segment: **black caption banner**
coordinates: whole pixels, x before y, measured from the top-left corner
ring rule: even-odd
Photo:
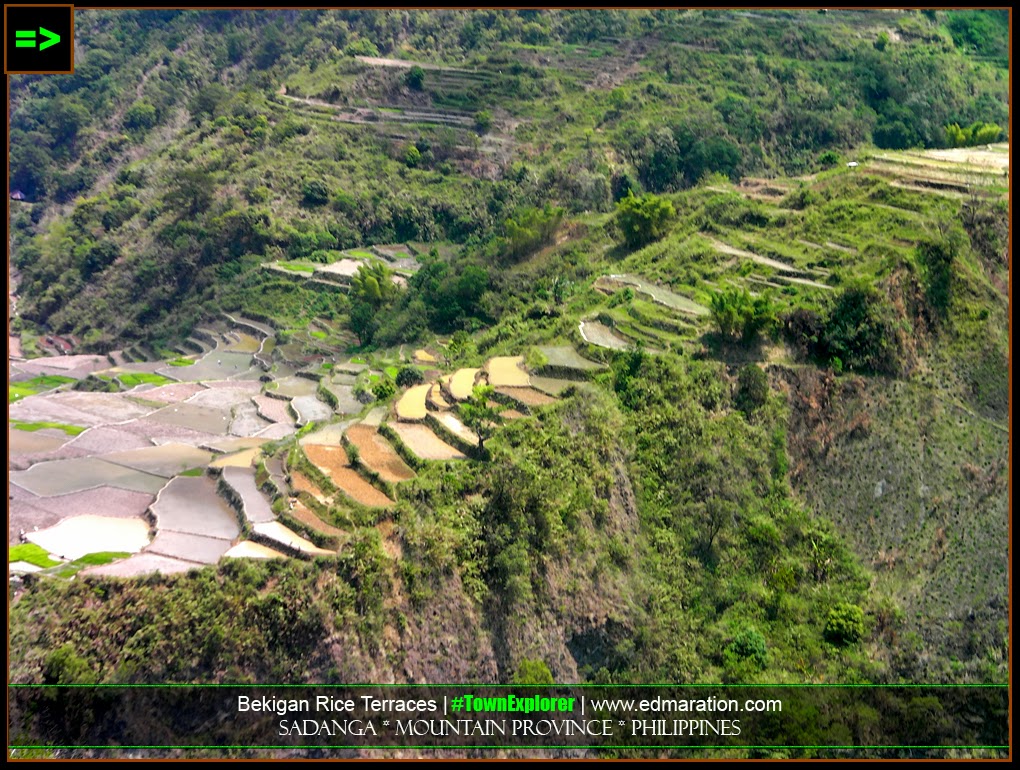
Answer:
[[[82,756],[123,756],[124,752],[183,755],[228,751],[233,757],[279,750],[312,756],[367,754],[379,749],[483,753],[535,751],[576,756],[579,749],[594,756],[634,752],[659,756],[885,756],[1007,756],[1009,746],[1008,691],[1005,685],[951,686],[505,686],[464,684],[427,686],[39,685],[9,685],[9,757],[45,751]]]

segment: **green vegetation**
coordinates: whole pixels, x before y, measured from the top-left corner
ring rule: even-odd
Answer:
[[[178,357],[167,361],[168,365],[178,367],[184,367],[191,366],[196,363],[194,360],[182,357]]]
[[[20,276],[17,324],[31,356],[49,333],[79,336],[83,352],[196,349],[186,338],[231,312],[278,330],[263,350],[271,378],[325,371],[320,389],[350,387],[361,402],[391,400],[398,391],[499,356],[524,356],[534,388],[557,397],[518,420],[503,402],[522,396],[481,385],[454,409],[481,444],[466,460],[413,460],[386,417],[379,431],[410,459],[418,475],[386,490],[394,502],[384,515],[343,502],[301,501],[344,533],[338,560],[234,561],[179,576],[31,581],[11,609],[11,675],[19,681],[376,681],[497,679],[506,682],[1000,682],[1008,675],[1009,208],[1006,145],[945,152],[1008,139],[1008,13],[980,11],[481,10],[235,12],[224,35],[219,13],[79,13],[79,71],[65,78],[11,77],[11,180],[33,203],[12,208],[12,261]],[[318,423],[266,448],[332,493],[336,491],[294,447]],[[9,403],[71,380],[39,377],[9,385]],[[376,66],[353,56],[399,57],[407,66]],[[84,430],[54,423],[11,422],[14,428]],[[418,367],[406,364],[420,347],[440,359]],[[124,386],[167,380],[124,374]]]
[[[117,378],[125,388],[132,388],[142,384],[162,385],[174,382],[175,381],[163,376],[151,373],[122,373],[117,375]]]
[[[75,382],[74,378],[52,375],[35,377],[31,379],[9,384],[9,404],[25,397],[57,388],[62,385]]]
[[[11,420],[10,423],[15,429],[25,431],[32,432],[45,429],[53,429],[62,431],[70,436],[75,436],[79,435],[85,431],[87,427],[66,424],[49,421],[41,421],[31,422],[16,420]]]
[[[61,563],[60,561],[51,559],[47,551],[39,546],[32,543],[25,543],[18,545],[9,547],[9,563],[21,561],[43,568],[55,566]]]

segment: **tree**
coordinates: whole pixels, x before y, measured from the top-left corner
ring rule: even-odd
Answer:
[[[359,265],[358,271],[351,279],[351,296],[377,308],[390,301],[397,293],[397,287],[392,278],[392,271],[383,263],[376,261]]]
[[[498,409],[490,405],[490,398],[494,389],[490,386],[475,386],[471,396],[460,405],[460,413],[465,425],[473,430],[479,436],[479,448],[484,450],[484,442],[495,433],[495,429],[503,422]]]
[[[480,134],[484,134],[491,130],[493,123],[493,115],[487,110],[479,110],[474,116],[476,129]]]
[[[212,202],[214,185],[212,175],[206,170],[199,168],[184,168],[175,174],[170,183],[170,189],[165,197],[166,201],[189,216],[193,216],[207,209]]]
[[[924,272],[925,296],[928,305],[936,316],[942,319],[948,317],[952,295],[952,287],[953,265],[962,244],[962,237],[957,230],[949,230],[941,237],[927,239],[918,244],[918,256]]]
[[[156,124],[157,113],[155,107],[150,103],[144,100],[140,100],[132,104],[125,114],[124,122],[125,128],[136,130],[143,130],[151,128]]]
[[[749,364],[741,368],[738,377],[738,386],[734,399],[735,407],[748,418],[757,409],[765,405],[768,398],[769,390],[767,377],[763,369],[755,364]]]
[[[373,385],[372,392],[376,399],[383,401],[393,396],[396,392],[396,385],[388,377],[384,377]]]
[[[521,659],[511,684],[520,685],[552,685],[556,683],[547,664],[543,660]]]
[[[836,297],[829,311],[823,333],[824,350],[829,360],[837,356],[846,368],[892,374],[898,366],[894,325],[889,304],[875,287],[862,281],[850,284]]]
[[[356,297],[352,303],[349,318],[349,325],[351,329],[357,336],[361,346],[370,344],[378,327],[375,307],[370,302]]]
[[[739,336],[747,343],[753,340],[763,331],[770,332],[775,329],[777,322],[776,310],[770,295],[766,293],[753,298],[746,289],[732,288],[722,292],[714,292],[710,298],[710,308],[713,319],[724,337],[731,338]]]
[[[414,168],[418,166],[422,159],[422,155],[418,148],[414,145],[409,145],[405,153],[404,162],[410,168]]]
[[[420,65],[414,65],[407,73],[405,77],[405,81],[409,87],[420,92],[423,88],[425,77],[425,71]]]
[[[448,365],[463,359],[473,352],[474,346],[468,333],[463,330],[457,330],[452,336],[446,347],[445,359]]]
[[[858,606],[847,602],[843,602],[838,604],[830,610],[824,631],[824,635],[827,641],[837,646],[847,646],[860,641],[864,634],[864,617],[862,609]]]
[[[675,209],[670,201],[650,193],[637,198],[630,189],[627,195],[617,203],[617,221],[627,245],[632,248],[637,248],[661,237],[665,232],[668,225],[675,216]]]
[[[405,388],[424,383],[425,379],[423,374],[417,367],[411,366],[405,366],[400,369],[397,374],[395,379],[397,387]]]
[[[303,202],[307,205],[312,206],[319,206],[327,204],[330,200],[331,194],[329,188],[322,182],[318,180],[312,180],[305,183],[302,187]]]

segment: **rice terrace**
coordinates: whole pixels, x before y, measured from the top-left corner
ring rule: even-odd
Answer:
[[[8,300],[9,758],[627,758],[1002,758],[1009,757],[1011,433],[1011,9],[118,9],[75,9],[72,74],[9,69]],[[721,688],[788,685],[797,697],[833,698],[708,748],[637,734],[598,745],[508,747],[276,744],[232,717],[209,722],[206,739],[230,749],[164,748],[128,737],[142,723],[156,743],[201,714],[186,707],[164,722],[142,710],[106,720],[101,708],[61,709],[87,685],[157,685],[617,687],[642,682]]]

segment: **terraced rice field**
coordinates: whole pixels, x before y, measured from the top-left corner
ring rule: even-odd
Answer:
[[[9,454],[33,454],[53,451],[62,447],[72,439],[61,431],[25,431],[9,428]]]
[[[129,578],[155,573],[166,574],[174,574],[186,572],[201,567],[198,563],[184,561],[153,553],[143,552],[123,560],[82,570],[82,574]]]
[[[325,522],[302,502],[298,501],[289,511],[289,515],[310,529],[321,534],[332,537],[340,537],[344,535],[344,531],[332,525]]]
[[[157,519],[157,529],[161,531],[167,530],[232,540],[238,536],[240,529],[236,514],[216,491],[216,482],[207,477],[178,477],[169,482],[151,508]]]
[[[434,415],[436,420],[457,437],[471,445],[477,446],[479,442],[479,438],[477,434],[469,428],[463,424],[459,418],[450,412],[441,412]]]
[[[580,322],[579,329],[581,336],[584,341],[599,347],[615,350],[624,350],[630,347],[630,343],[615,334],[610,328],[599,322],[587,320]]]
[[[114,551],[134,553],[149,545],[149,525],[140,518],[117,518],[89,514],[64,519],[52,527],[27,533],[27,539],[64,560],[74,560],[91,553]]]
[[[161,446],[135,449],[103,455],[102,460],[167,478],[195,467],[204,466],[212,459],[212,453],[185,444],[166,444]]]
[[[333,414],[333,410],[313,395],[309,396],[301,396],[295,397],[292,401],[292,406],[299,418],[299,422],[303,424],[309,422],[329,420]]]
[[[187,401],[187,405],[205,407],[221,411],[226,411],[243,404],[250,403],[251,397],[259,391],[246,386],[253,383],[229,382],[225,386],[204,388]]]
[[[429,383],[410,387],[396,403],[395,411],[399,420],[410,422],[418,422],[424,419],[427,413],[426,398],[431,387]]]
[[[337,468],[330,474],[330,478],[337,488],[356,502],[369,507],[387,507],[393,504],[392,500],[357,473],[352,467]]]
[[[325,504],[329,504],[332,500],[312,480],[299,471],[292,471],[290,475],[290,485],[296,493],[304,492],[310,495],[315,499]]]
[[[75,392],[61,392],[44,395],[27,397],[9,406],[9,419],[27,422],[53,422],[91,427],[124,422],[146,416],[152,409],[133,402],[123,394]]]
[[[272,422],[285,423],[293,423],[293,418],[288,409],[288,403],[287,401],[263,395],[259,395],[252,398],[258,410],[260,416]]]
[[[189,367],[180,367],[168,366],[157,369],[156,373],[175,379],[183,377],[193,381],[216,380],[221,380],[236,376],[249,370],[252,364],[252,353],[239,352],[226,350],[219,348],[208,353]]]
[[[160,530],[145,553],[153,553],[177,559],[205,564],[214,564],[231,549],[231,540],[166,530]]]
[[[345,258],[338,261],[325,265],[317,266],[316,272],[349,279],[357,274],[359,267],[365,262],[355,259]]]
[[[153,401],[157,401],[165,403],[179,403],[185,401],[206,389],[202,384],[191,382],[179,382],[164,385],[145,391],[145,399]]]
[[[522,355],[512,357],[495,357],[489,360],[485,367],[489,385],[494,386],[523,387],[530,385],[530,377],[524,366],[524,359]]]
[[[422,424],[393,422],[390,426],[409,450],[422,459],[440,461],[466,459],[466,455],[440,439],[428,428]]]
[[[255,482],[255,473],[251,467],[225,467],[222,476],[224,480],[237,494],[242,502],[244,516],[247,521],[253,523],[258,523],[275,520],[275,516],[268,501],[258,488]]]
[[[249,400],[249,402],[236,406],[231,410],[232,416],[229,427],[229,433],[234,436],[244,437],[253,436],[273,424],[259,416],[257,406]]]
[[[382,423],[386,415],[386,407],[375,407],[370,410],[362,420],[362,424],[377,427]]]
[[[311,556],[334,556],[336,552],[320,548],[278,522],[274,521],[256,525],[253,531],[273,542],[279,543],[283,547],[292,549]]]
[[[246,468],[250,468],[254,463],[261,452],[257,447],[223,455],[209,463],[209,467],[214,468],[225,468],[229,467]]]
[[[166,482],[165,478],[89,457],[84,458],[37,463],[27,470],[11,472],[9,480],[40,496],[46,497],[70,493],[101,486],[112,486],[124,489],[154,494],[160,490]]]
[[[454,373],[450,379],[449,384],[449,393],[456,401],[463,401],[469,398],[472,394],[476,377],[480,370],[476,368],[463,368]]]
[[[261,559],[286,558],[285,554],[261,544],[253,541],[245,540],[230,548],[223,556],[227,558],[252,558]]]
[[[305,445],[304,450],[306,455],[330,480],[336,487],[349,497],[359,503],[373,507],[385,507],[394,502],[359,475],[349,464],[349,460],[342,446]]]
[[[414,352],[414,360],[419,363],[428,364],[434,364],[438,361],[434,355],[423,349],[419,349]]]
[[[214,409],[209,407],[197,406],[187,403],[176,405],[170,405],[147,416],[149,420],[189,429],[198,432],[226,435],[229,431],[231,415],[229,410]]]
[[[317,444],[329,446],[337,446],[341,444],[346,426],[346,423],[335,423],[326,425],[311,432],[303,436],[299,440],[299,444],[303,446],[310,444]]]
[[[366,425],[353,425],[347,431],[347,436],[351,443],[358,449],[360,460],[366,467],[378,474],[386,482],[397,483],[408,480],[414,477],[415,473],[403,460],[384,437],[379,434],[377,429]]]
[[[247,333],[241,332],[232,332],[227,336],[230,341],[224,349],[226,351],[241,353],[255,353],[260,349],[261,341],[257,338]]]
[[[531,375],[531,386],[539,391],[552,396],[558,396],[567,388],[577,384],[575,381],[550,377]]]
[[[357,414],[365,407],[362,403],[358,401],[354,394],[354,390],[352,385],[336,381],[344,375],[339,375],[334,377],[332,382],[324,385],[325,389],[332,393],[338,402],[335,411],[339,414]]]
[[[555,398],[532,388],[508,388],[495,388],[496,392],[528,407],[544,406],[555,402]]]
[[[277,380],[269,388],[275,393],[290,398],[301,396],[314,396],[319,382],[315,380],[299,376],[292,376]]]
[[[337,469],[349,467],[349,459],[344,448],[339,445],[326,445],[306,444],[303,448],[305,454],[312,463],[328,476]]]
[[[275,440],[284,438],[296,432],[296,428],[293,424],[283,423],[274,423],[257,434],[260,438],[264,438],[270,440]]]
[[[615,274],[602,277],[596,281],[596,288],[614,289],[620,286],[631,286],[637,291],[650,297],[654,302],[682,313],[697,316],[708,316],[710,312],[708,308],[690,299],[647,281],[637,276],[625,274]]]

